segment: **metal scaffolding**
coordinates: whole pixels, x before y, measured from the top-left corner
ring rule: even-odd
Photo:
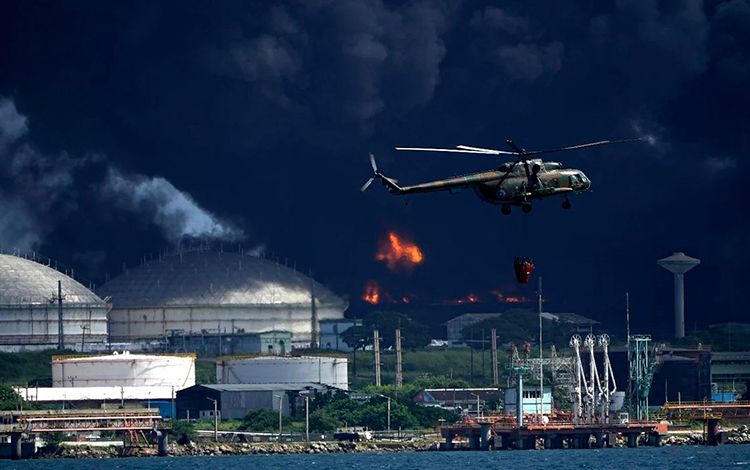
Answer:
[[[655,363],[656,349],[650,346],[651,339],[650,335],[633,335],[629,337],[629,364],[631,387],[629,402],[629,408],[638,420],[648,420],[648,398],[653,378]]]

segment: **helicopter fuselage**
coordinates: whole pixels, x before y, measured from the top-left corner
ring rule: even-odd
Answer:
[[[502,181],[503,171],[497,171],[497,178],[480,183],[473,186],[474,191],[483,201],[497,205],[512,205],[519,206],[535,200],[539,200],[555,196],[564,196],[583,192],[589,189],[591,182],[581,170],[557,168],[547,170],[543,168],[553,162],[542,163],[542,168],[538,173],[527,176],[521,164],[514,168],[522,172],[513,171]]]

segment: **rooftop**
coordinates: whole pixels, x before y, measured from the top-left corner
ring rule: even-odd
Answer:
[[[0,254],[0,306],[39,305],[55,305],[58,291],[58,281],[60,281],[63,298],[63,305],[93,305],[105,307],[105,302],[93,292],[72,278],[50,267],[32,260],[12,255]]]
[[[138,308],[176,306],[238,306],[261,305],[275,306],[292,305],[310,305],[314,286],[316,305],[346,307],[346,303],[323,285],[294,269],[269,260],[239,252],[227,252],[203,250],[196,250],[160,256],[156,259],[131,269],[101,286],[96,292],[101,296],[110,298],[114,308]]]

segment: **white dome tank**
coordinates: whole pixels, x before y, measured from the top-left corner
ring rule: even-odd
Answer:
[[[111,355],[101,356],[53,356],[52,361],[52,369],[53,387],[75,387],[136,386],[164,387],[173,386],[178,390],[195,385],[195,355],[190,354],[174,355],[153,355],[131,354],[127,351],[121,354],[116,352]]]
[[[228,358],[217,360],[217,382],[224,384],[250,384],[273,383],[278,384],[317,383],[348,390],[348,361],[346,357],[312,356],[260,356],[243,358]]]

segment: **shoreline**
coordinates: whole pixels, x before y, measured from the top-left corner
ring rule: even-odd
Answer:
[[[185,445],[171,443],[168,447],[168,457],[189,456],[256,455],[340,454],[345,453],[396,452],[425,452],[440,451],[440,441],[423,439],[399,442],[378,441],[372,442],[347,442],[275,443],[218,443],[210,442],[192,443]],[[98,447],[84,445],[68,446],[64,445],[54,451],[42,448],[31,458],[36,459],[153,457],[157,456],[157,446],[131,447],[112,446]],[[662,446],[705,446],[705,441],[702,433],[697,432],[686,434],[674,434],[666,436],[662,442]],[[746,429],[729,430],[725,445],[733,445],[750,444],[750,431]],[[627,447],[624,440],[619,440],[613,447]],[[459,445],[453,451],[469,451],[468,447]]]

